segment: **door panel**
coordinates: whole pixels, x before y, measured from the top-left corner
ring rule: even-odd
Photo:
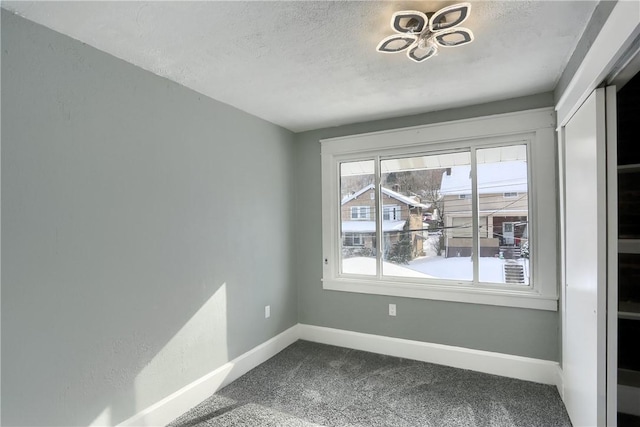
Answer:
[[[564,128],[565,168],[565,307],[564,311],[565,321],[563,359],[565,404],[574,426],[602,426],[606,424],[606,255],[607,248],[606,187],[606,148],[605,89],[597,89],[584,103]]]
[[[618,400],[617,389],[618,377],[617,373],[618,363],[618,234],[618,208],[617,129],[617,103],[616,86],[610,86],[606,88],[607,164],[607,218],[608,228],[607,239],[608,243],[607,256],[607,307],[608,311],[607,322],[607,372],[606,399],[607,427],[617,427],[617,404]]]

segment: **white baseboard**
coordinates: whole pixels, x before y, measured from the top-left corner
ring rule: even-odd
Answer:
[[[617,405],[618,412],[629,414],[637,416],[640,416],[640,388],[623,385],[618,385],[617,389],[618,395]]]
[[[294,326],[243,354],[170,395],[118,425],[124,427],[130,427],[155,426],[166,425],[210,396],[215,392],[264,362],[298,340],[299,336],[298,330],[299,324]]]
[[[458,347],[382,336],[302,324],[298,324],[191,383],[118,425],[124,427],[139,427],[165,425],[211,396],[215,392],[264,362],[299,339],[415,360],[547,384],[556,385],[562,397],[562,372],[557,362]]]
[[[465,369],[519,379],[558,386],[561,377],[558,372],[559,366],[557,362],[472,349],[361,333],[303,324],[299,324],[299,335],[300,339],[343,347],[410,359]]]
[[[557,365],[556,374],[556,382],[555,384],[557,388],[558,392],[560,396],[564,403],[564,382],[563,371],[559,364]]]

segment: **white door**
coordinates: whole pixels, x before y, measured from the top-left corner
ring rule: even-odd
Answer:
[[[503,225],[503,237],[505,245],[513,245],[514,243],[514,223],[510,222],[504,222]]]
[[[607,334],[607,210],[606,129],[605,89],[596,89],[564,127],[564,178],[565,188],[564,213],[565,235],[564,241],[565,257],[565,287],[563,345],[564,398],[567,410],[574,426],[606,426]]]

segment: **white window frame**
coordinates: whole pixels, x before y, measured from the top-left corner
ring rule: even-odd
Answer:
[[[368,206],[351,206],[350,209],[350,219],[353,220],[370,220],[370,207]],[[357,214],[354,218],[354,209],[357,213]],[[364,211],[366,216],[362,216],[362,213],[364,209]]]
[[[558,306],[557,265],[557,186],[555,136],[555,115],[552,107],[533,110],[357,135],[321,140],[322,172],[323,288],[328,290],[506,306],[557,311]],[[529,191],[529,211],[531,251],[531,266],[530,285],[516,287],[512,285],[459,282],[452,280],[431,280],[427,283],[422,279],[382,277],[380,264],[377,269],[378,276],[351,276],[340,273],[340,218],[339,163],[347,161],[376,160],[389,156],[424,154],[462,150],[470,147],[483,148],[524,143],[528,145]],[[381,192],[379,182],[376,186],[376,205],[380,204]],[[476,189],[471,199],[477,203]]]
[[[394,204],[392,205],[383,205],[383,220],[388,221],[400,221],[402,216],[402,208],[400,205]],[[391,218],[392,209],[396,208],[394,218]],[[390,218],[385,219],[385,214],[389,213],[388,217]]]

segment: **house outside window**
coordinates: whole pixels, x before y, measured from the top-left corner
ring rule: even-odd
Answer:
[[[556,196],[543,189],[555,187],[553,110],[540,110],[429,126],[326,140],[322,141],[323,195],[323,285],[325,289],[543,309],[557,311],[557,294],[555,268],[556,235],[548,230],[556,230]],[[347,245],[356,243],[363,245],[357,251]],[[362,236],[356,241],[348,236],[354,233]],[[436,216],[425,215],[428,212],[439,212]]]
[[[528,242],[529,194],[527,146],[519,144],[487,148],[479,148],[475,150],[475,192],[477,196],[477,229],[474,234],[472,210],[470,203],[460,203],[460,192],[472,187],[472,165],[461,165],[448,168],[443,176],[440,190],[443,200],[443,212],[445,231],[445,257],[469,257],[473,255],[474,239],[479,240],[477,261],[480,282],[525,285],[530,283],[530,261],[522,247]],[[504,194],[517,194],[504,201]]]

